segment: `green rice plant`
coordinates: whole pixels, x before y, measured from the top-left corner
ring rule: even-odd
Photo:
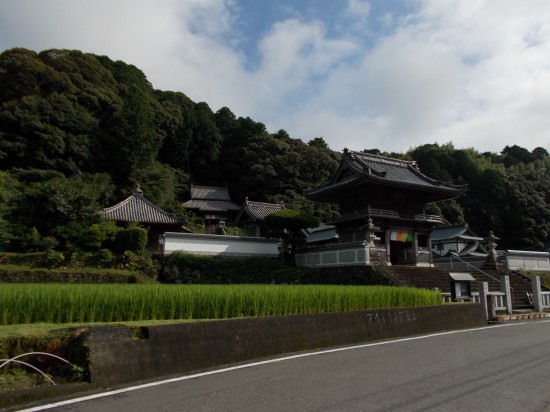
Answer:
[[[383,286],[268,285],[183,285],[127,284],[106,285],[98,284],[0,284],[0,322],[4,325],[44,322],[53,323],[117,322],[126,321],[190,319],[220,319],[240,317],[270,316],[417,306],[441,305],[441,294],[429,290]]]

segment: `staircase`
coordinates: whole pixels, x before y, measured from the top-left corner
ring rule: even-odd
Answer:
[[[476,280],[476,282],[472,282],[471,287],[472,292],[478,292],[480,282],[487,282],[489,287],[489,291],[500,292],[501,290],[500,277],[503,273],[496,270],[487,270],[482,273],[476,270],[455,270],[410,266],[387,266],[380,270],[376,267],[377,270],[395,284],[428,289],[438,288],[443,293],[451,293],[451,280],[449,276],[449,272],[470,273]],[[517,272],[508,272],[512,294],[512,304],[515,309],[524,308],[532,308],[527,298],[527,292],[532,292],[531,280]]]

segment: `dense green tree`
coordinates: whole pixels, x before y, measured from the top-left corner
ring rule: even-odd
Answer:
[[[219,182],[228,186],[235,199],[240,202],[248,195],[251,199],[261,200],[256,193],[247,193],[241,178],[246,180],[250,170],[252,159],[255,157],[257,161],[261,161],[260,155],[254,156],[254,146],[263,140],[269,139],[269,134],[266,129],[264,124],[256,122],[249,118],[241,118],[235,119],[235,117],[228,108],[222,108],[216,114],[216,123],[219,127],[223,137],[222,150],[219,158],[220,172]]]
[[[238,117],[226,106],[213,113],[206,103],[196,103],[180,92],[154,90],[141,69],[123,62],[74,50],[48,50],[38,53],[20,48],[0,53],[0,243],[8,247],[32,250],[72,246],[97,250],[113,236],[96,212],[114,202],[113,193],[120,197],[129,195],[136,184],[140,184],[147,197],[167,210],[183,215],[182,202],[186,200],[190,183],[229,187],[233,199],[239,204],[246,196],[255,201],[283,202],[287,208],[299,210],[327,221],[338,215],[338,207],[310,201],[303,196],[303,190],[327,183],[339,164],[340,154],[332,151],[322,137],[315,137],[306,144],[283,130],[270,134],[264,124],[247,117]],[[416,161],[421,171],[431,178],[470,186],[466,196],[426,206],[427,213],[441,213],[449,224],[467,223],[481,236],[493,230],[501,239],[499,247],[534,249],[548,248],[550,244],[550,158],[547,148],[538,147],[531,151],[516,145],[507,146],[499,153],[479,153],[473,148],[456,150],[451,143],[441,145],[434,143],[416,147],[405,153],[388,153],[372,148],[365,152]]]
[[[215,183],[210,180],[212,175],[211,170],[218,170],[218,160],[222,145],[222,137],[216,125],[214,114],[206,103],[198,103],[193,107],[192,128],[192,132],[190,146],[191,157],[189,167],[189,172],[199,181],[203,183]]]
[[[134,187],[139,185],[147,199],[161,207],[173,204],[177,199],[181,199],[189,192],[189,176],[184,172],[157,161],[153,161],[145,168],[136,170],[131,177]],[[128,194],[130,194],[130,188],[128,188]]]
[[[192,126],[193,118],[193,102],[182,93],[166,92],[156,91],[157,96],[164,109],[165,116],[161,118],[160,126],[165,135],[159,154],[159,160],[168,164],[173,167],[189,172],[190,168],[191,152],[191,142],[193,134]]]
[[[545,149],[541,147],[536,147],[531,153],[533,159],[536,160],[542,160],[549,157],[550,156],[549,152]]]
[[[513,166],[522,163],[526,163],[530,162],[534,159],[531,153],[526,149],[517,145],[507,146],[501,151],[501,155],[503,163],[507,167]]]
[[[54,237],[59,241],[64,242],[73,237],[85,228],[100,221],[100,211],[104,202],[112,195],[113,187],[107,175],[86,175],[70,179],[59,177],[40,182],[36,182],[21,186],[19,193],[11,199],[9,206],[10,210],[8,217],[12,226],[11,231],[15,234],[19,233],[21,228],[35,228],[41,237]]]
[[[74,171],[77,167],[81,167],[90,156],[91,137],[98,126],[99,122],[78,100],[74,86],[64,73],[59,73],[40,60],[37,55],[30,55],[24,58],[18,53],[8,53],[9,58],[0,60],[0,73],[6,76],[0,75],[0,83],[6,84],[6,88],[0,91],[0,122],[3,126],[0,130],[0,166],[5,169],[13,167],[32,167],[44,169],[49,168],[67,172]],[[13,77],[19,77],[19,81],[28,85],[26,88],[10,84],[10,80],[16,81]],[[11,72],[20,69],[18,76],[10,76]]]

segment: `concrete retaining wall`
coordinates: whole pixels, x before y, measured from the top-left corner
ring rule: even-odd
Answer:
[[[460,304],[443,306],[329,313],[213,321],[146,327],[141,329],[140,338],[135,337],[135,331],[124,327],[102,327],[92,328],[85,339],[89,349],[91,383],[102,385],[110,385],[166,375],[186,372],[274,355],[312,349],[449,330],[469,328],[485,325],[480,304]]]
[[[353,243],[345,243],[316,248],[309,250],[303,250],[296,252],[295,257],[296,266],[320,268],[332,267],[343,267],[364,266],[369,264],[369,249],[364,242],[355,242]]]

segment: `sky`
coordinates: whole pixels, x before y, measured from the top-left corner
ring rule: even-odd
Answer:
[[[37,51],[49,49],[76,49],[124,61],[141,69],[156,89],[183,92],[195,102],[206,102],[214,112],[225,106],[237,116],[248,117],[265,124],[268,131],[274,133],[281,129],[306,142],[316,137],[323,137],[332,150],[352,150],[375,149],[401,153],[424,144],[453,144],[455,148],[499,153],[506,146],[516,144],[529,150],[539,147],[550,148],[550,1],[544,0],[163,0],[0,0],[0,52],[17,46]]]

